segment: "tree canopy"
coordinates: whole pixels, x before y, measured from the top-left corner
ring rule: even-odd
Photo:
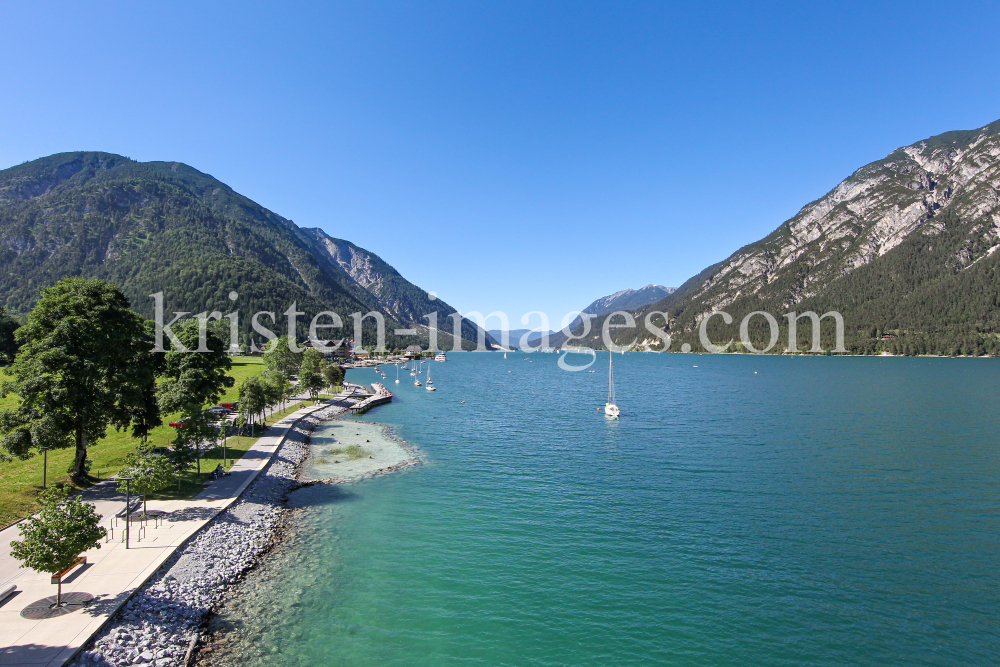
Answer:
[[[11,541],[11,555],[26,567],[41,573],[54,574],[68,569],[80,554],[92,548],[101,549],[100,539],[106,535],[106,529],[99,525],[101,519],[93,504],[82,502],[79,495],[67,500],[69,490],[53,485],[40,494],[41,510],[20,524],[18,528],[22,539]],[[57,595],[61,596],[61,579]]]
[[[0,412],[0,456],[27,458],[41,447],[77,447],[72,469],[73,478],[80,480],[86,475],[87,445],[105,436],[109,425],[119,429],[132,426],[133,435],[141,437],[160,422],[153,398],[157,365],[152,340],[142,319],[129,308],[128,299],[115,287],[97,279],[67,278],[44,290],[38,304],[15,334],[20,348],[9,372],[14,378],[0,387],[0,395],[12,391],[23,399],[18,407]]]
[[[146,512],[146,495],[164,489],[174,481],[175,469],[169,458],[156,455],[149,446],[141,446],[126,456],[123,466],[117,476],[121,478],[131,478],[128,487],[124,480],[120,479],[118,486],[120,493],[129,490],[143,496],[143,511]]]
[[[18,347],[15,337],[15,331],[19,328],[20,324],[16,319],[9,315],[5,307],[0,306],[0,366],[6,365],[12,362],[16,354]]]
[[[267,382],[258,375],[244,380],[239,387],[239,413],[243,423],[254,421],[258,416],[262,416],[268,404]]]
[[[302,358],[302,353],[296,353],[291,350],[289,346],[289,341],[287,336],[280,336],[269,343],[263,356],[266,367],[270,370],[278,371],[282,373],[286,376],[294,375],[298,372]]]
[[[322,372],[325,380],[325,384],[332,389],[342,385],[345,377],[344,369],[335,363],[330,363],[323,368]]]
[[[165,356],[164,380],[159,387],[159,401],[163,412],[173,412],[192,408],[196,406],[200,409],[217,402],[227,388],[232,387],[236,381],[228,374],[232,367],[231,359],[226,353],[227,345],[211,326],[205,332],[204,340],[206,351],[198,351],[201,343],[198,321],[192,320],[175,327],[175,334],[186,350],[171,347]]]
[[[322,390],[327,384],[323,374],[323,370],[328,364],[323,354],[314,348],[308,348],[303,353],[299,376],[299,383],[301,388],[308,392],[311,399],[315,401]]]

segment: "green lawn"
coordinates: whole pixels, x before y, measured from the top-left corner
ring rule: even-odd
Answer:
[[[34,499],[41,487],[43,456],[38,455],[23,461],[0,462],[0,528],[33,511],[35,507]],[[89,481],[95,482],[115,474],[120,468],[126,455],[135,449],[140,442],[127,432],[120,432],[110,429],[107,436],[88,448],[88,455],[92,462]],[[182,475],[180,494],[174,489],[156,497],[190,497],[203,489],[202,483],[207,480],[208,474],[221,461],[222,451],[209,452],[209,458],[202,459],[202,475],[192,471]],[[227,391],[221,402],[237,401],[239,384],[244,380],[263,371],[264,367],[261,358],[238,357],[234,360],[231,374],[235,380],[235,386]],[[49,452],[47,483],[70,483],[68,470],[73,461],[74,449],[68,448]],[[166,425],[182,415],[164,415],[164,425],[153,430],[148,439],[153,446],[167,446],[172,439],[174,429]],[[229,458],[240,458],[250,445],[247,438],[242,438],[243,447],[238,449],[229,448]],[[15,395],[0,400],[0,409],[16,406],[18,399]],[[0,381],[7,378],[0,368]]]
[[[221,463],[227,469],[230,465],[230,461],[238,460],[257,440],[262,434],[258,433],[253,437],[244,437],[231,436],[228,440],[225,450],[221,445],[206,452],[201,460],[200,473],[194,468],[182,474],[179,487],[173,486],[155,494],[150,494],[149,499],[180,499],[191,498],[205,489],[205,482],[209,481],[212,470]],[[314,405],[312,401],[305,401],[277,412],[267,418],[264,422],[268,426],[272,425],[283,417],[304,407]]]

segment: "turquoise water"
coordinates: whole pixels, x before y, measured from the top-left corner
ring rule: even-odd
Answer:
[[[456,354],[433,366],[436,394],[402,382],[393,405],[375,409],[362,419],[387,423],[425,452],[427,463],[411,471],[342,487],[315,487],[297,493],[297,502],[309,504],[303,533],[294,549],[273,560],[225,613],[238,629],[240,663],[278,665],[973,665],[996,664],[1000,653],[1000,402],[996,392],[1000,361],[980,359],[813,358],[631,354],[614,358],[622,420],[608,423],[597,410],[606,397],[606,355],[591,374],[559,371],[555,355]],[[356,370],[348,378],[369,383],[378,379],[372,370]]]

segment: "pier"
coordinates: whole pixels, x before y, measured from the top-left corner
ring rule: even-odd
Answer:
[[[371,408],[391,402],[393,394],[386,389],[381,383],[376,382],[371,384],[372,392],[360,401],[350,408],[352,414],[362,414],[366,412]],[[357,387],[361,387],[358,385],[351,385]]]

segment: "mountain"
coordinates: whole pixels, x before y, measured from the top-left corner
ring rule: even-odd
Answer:
[[[787,342],[785,312],[839,311],[845,319],[846,347],[854,353],[945,354],[1000,354],[1000,252],[1000,124],[1000,120],[975,130],[948,132],[895,150],[885,158],[863,166],[821,198],[808,204],[764,239],[748,245],[687,281],[680,289],[639,313],[666,312],[666,318],[652,315],[660,327],[668,320],[674,346],[685,342],[700,350],[696,328],[703,317],[717,309],[729,313],[736,321],[727,327],[718,316],[709,321],[710,339],[723,342],[737,336],[739,321],[753,311],[767,311],[779,319],[781,344],[775,350],[784,349]],[[757,349],[766,346],[770,331],[763,316],[751,320],[750,338]],[[831,319],[823,325],[823,348],[832,348],[833,330]],[[809,325],[803,321],[798,332],[801,342],[809,336]],[[625,342],[629,335],[619,330],[617,342]]]
[[[596,300],[581,311],[598,317],[619,311],[634,312],[654,303],[675,292],[677,288],[651,284],[639,289],[628,289],[622,290]],[[549,343],[554,347],[561,345],[567,340],[566,334],[554,331]],[[569,325],[570,331],[579,331],[583,319],[578,316]]]
[[[639,289],[626,289],[596,300],[588,306],[582,312],[599,316],[608,314],[617,311],[634,311],[658,301],[674,292],[677,288],[651,284]]]
[[[511,347],[518,348],[521,338],[525,333],[529,334],[527,341],[529,345],[538,342],[542,337],[542,332],[528,329],[516,329],[508,331],[509,343]],[[502,330],[489,330],[488,332],[496,342],[502,343]],[[550,332],[551,336],[557,332]]]
[[[0,301],[14,314],[24,314],[33,306],[39,290],[66,276],[98,277],[119,285],[141,315],[153,318],[152,293],[163,291],[166,311],[240,311],[242,339],[250,337],[250,314],[273,311],[280,320],[274,325],[265,317],[261,323],[279,333],[288,327],[282,314],[294,301],[301,312],[298,334],[305,337],[311,317],[323,311],[335,311],[344,321],[344,329],[320,331],[327,337],[351,337],[354,328],[350,313],[376,311],[386,316],[387,346],[396,348],[426,340],[428,329],[423,314],[438,312],[440,344],[450,346],[453,308],[441,300],[434,300],[374,254],[316,229],[304,229],[259,205],[212,177],[178,162],[138,162],[110,153],[78,152],[53,155],[0,171]],[[477,327],[463,319],[462,339],[475,342]],[[365,319],[366,344],[374,338],[374,321]],[[395,336],[396,328],[417,328],[418,336]],[[239,294],[235,301],[229,300],[231,290]]]

